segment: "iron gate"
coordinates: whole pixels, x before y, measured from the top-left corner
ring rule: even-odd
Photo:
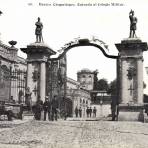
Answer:
[[[13,96],[14,100],[18,102],[19,103],[25,103],[25,99],[26,83],[26,78],[27,72],[23,70],[17,69],[19,70],[12,70],[10,71],[11,81],[11,96]]]

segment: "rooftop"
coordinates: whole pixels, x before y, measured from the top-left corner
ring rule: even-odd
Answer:
[[[83,69],[78,71],[77,73],[92,73],[99,72],[97,70],[93,71],[87,68],[83,68]]]

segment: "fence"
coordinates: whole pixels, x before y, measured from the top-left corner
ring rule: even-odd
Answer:
[[[26,73],[27,75],[26,71],[24,71],[19,69],[17,70],[11,70],[10,74],[11,78],[11,96],[13,96],[14,100],[19,103],[23,103],[25,102],[25,98],[26,84]]]

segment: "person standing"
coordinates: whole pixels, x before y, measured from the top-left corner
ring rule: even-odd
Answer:
[[[89,116],[89,107],[87,107],[86,112],[88,118]]]
[[[58,101],[56,96],[55,95],[51,102],[52,114],[52,118],[51,116],[53,122],[55,119],[57,122],[57,118],[58,106]]]
[[[80,106],[79,111],[79,116],[81,119],[82,115],[82,108]]]
[[[96,114],[97,110],[95,106],[93,109],[93,117],[96,117]]]
[[[90,106],[89,112],[90,118],[92,114],[92,108]]]
[[[48,96],[46,96],[45,101],[43,105],[44,115],[44,121],[46,121],[46,117],[48,113],[48,118],[49,120],[50,108],[50,103],[48,99]]]
[[[77,105],[75,109],[75,113],[76,119],[78,117],[78,113],[79,111]]]
[[[31,109],[31,103],[32,97],[31,99],[32,92],[30,91],[30,87],[28,87],[26,88],[25,99],[25,103],[27,106],[28,111],[32,110]]]
[[[43,102],[40,98],[39,96],[37,102],[36,100],[35,111],[35,119],[37,120],[41,120],[41,114],[43,106]]]

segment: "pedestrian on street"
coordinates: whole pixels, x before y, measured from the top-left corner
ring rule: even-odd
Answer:
[[[93,109],[93,117],[96,117],[96,114],[97,110],[95,106]]]
[[[82,115],[82,108],[80,106],[79,111],[79,116],[81,119]]]
[[[117,99],[116,98],[112,98],[111,106],[112,120],[113,121],[115,121],[117,117],[118,112],[117,111]]]
[[[91,118],[92,112],[92,108],[90,106],[89,110],[89,114]]]
[[[76,105],[75,111],[76,119],[78,117],[78,113],[79,111],[77,106]]]
[[[41,120],[41,114],[43,106],[43,102],[40,98],[39,96],[37,102],[36,100],[35,111],[35,119],[37,120]]]
[[[48,113],[48,119],[49,121],[50,114],[50,110],[51,106],[49,101],[48,96],[46,96],[45,101],[43,105],[44,115],[44,121],[46,121],[46,117]]]
[[[87,107],[86,112],[88,118],[89,116],[89,107]]]
[[[56,96],[55,95],[51,102],[52,114],[52,118],[51,116],[53,122],[55,119],[57,122],[57,118],[58,108],[58,101]]]
[[[23,103],[21,103],[20,106],[20,111],[18,115],[19,117],[19,119],[23,120]]]

